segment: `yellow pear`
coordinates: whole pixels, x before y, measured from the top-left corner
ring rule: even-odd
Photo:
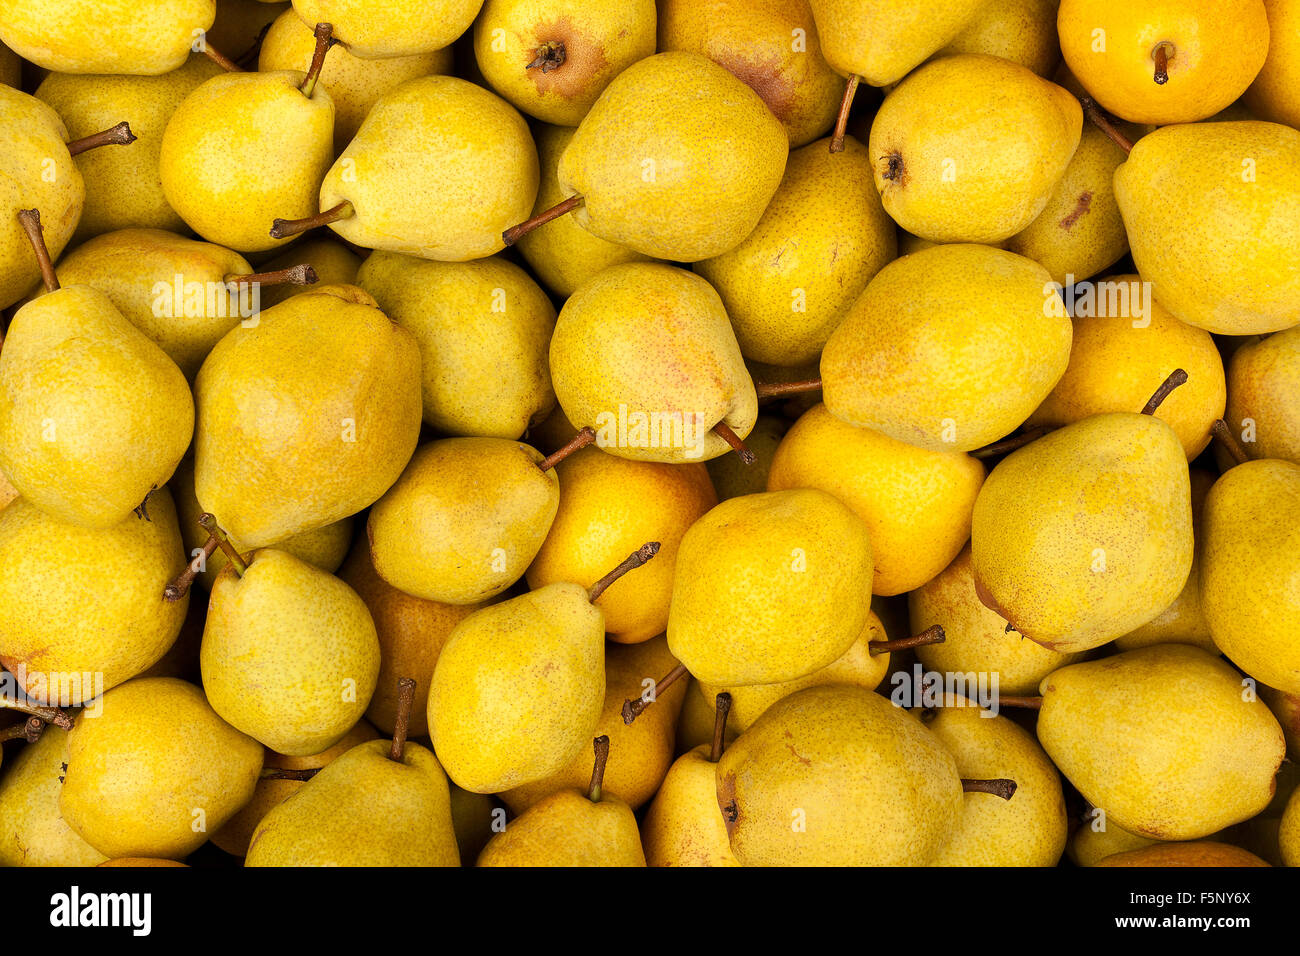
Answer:
[[[0,818],[6,822],[0,830],[0,865],[7,867],[42,866],[94,866],[105,861],[106,856],[87,843],[64,821],[59,811],[59,799],[62,788],[65,753],[68,732],[56,726],[46,726],[39,739],[23,748],[0,780]]]
[[[294,0],[293,9],[308,26],[327,21],[334,26],[334,35],[354,55],[367,58],[384,58],[429,53],[449,46],[468,29],[481,8],[483,0],[387,0],[382,9],[376,9],[371,0]]]
[[[1077,830],[1067,846],[1066,853],[1077,866],[1088,867],[1094,866],[1103,859],[1112,855],[1142,848],[1159,842],[1151,838],[1130,833],[1107,819],[1103,811],[1094,810],[1086,823]]]
[[[1060,48],[1056,23],[1059,0],[1001,0],[995,3],[987,3],[950,42],[936,53],[935,57],[965,53],[975,53],[993,55],[1019,64],[1044,77],[1050,77],[1060,60]]]
[[[699,691],[699,683],[692,677],[687,677],[688,687],[676,730],[675,753],[680,756],[699,746],[708,743],[713,739],[716,717],[715,702],[707,700],[703,693]],[[738,735],[738,731],[729,723],[725,729],[724,742],[728,746]]]
[[[505,822],[505,812],[491,795],[475,794],[450,784],[452,818],[462,866],[473,866],[486,844]]]
[[[1293,0],[1264,0],[1269,28],[1269,44],[1267,57],[1245,96],[1245,103],[1262,118],[1300,128],[1300,49],[1300,4]]]
[[[1300,756],[1300,695],[1287,694],[1270,687],[1260,687],[1260,695],[1278,720],[1282,727],[1287,741],[1288,752],[1295,764]]]
[[[1163,843],[1112,855],[1098,861],[1095,865],[1101,867],[1140,867],[1144,869],[1158,867],[1194,867],[1198,868],[1219,867],[1262,867],[1271,865],[1248,851],[1233,845],[1209,841],[1196,841],[1185,843]]]
[[[1231,355],[1228,371],[1228,401],[1225,419],[1258,458],[1281,458],[1300,465],[1300,410],[1294,398],[1300,392],[1300,328],[1294,328],[1255,342],[1246,342]]]

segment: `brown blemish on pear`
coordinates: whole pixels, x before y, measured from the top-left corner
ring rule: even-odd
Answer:
[[[533,34],[538,40],[535,46],[527,50],[523,65],[539,93],[568,99],[581,96],[590,83],[608,64],[603,46],[575,28],[569,17],[561,17],[550,22],[538,25]],[[563,56],[559,65],[548,69],[527,67],[538,57],[538,49],[553,43],[557,51],[562,48]],[[557,55],[551,58],[551,62],[561,58]]]
[[[1068,230],[1072,228],[1084,214],[1090,211],[1091,203],[1093,196],[1092,191],[1084,191],[1078,198],[1076,205],[1073,211],[1059,222],[1059,226],[1063,229]]]
[[[780,73],[781,65],[779,58],[773,57],[759,61],[739,57],[713,56],[710,50],[711,57],[757,93],[783,125],[789,121],[795,98],[795,83]]]

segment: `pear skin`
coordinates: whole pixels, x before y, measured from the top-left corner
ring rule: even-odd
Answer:
[[[1002,0],[996,3],[987,3],[950,42],[935,54],[935,58],[962,53],[975,53],[993,55],[1019,64],[1044,77],[1050,77],[1061,57],[1056,21],[1059,0]]]
[[[39,739],[19,752],[0,780],[0,817],[6,821],[0,831],[0,865],[8,867],[33,866],[95,866],[108,858],[84,841],[63,819],[59,811],[59,798],[62,788],[67,731],[55,726],[47,726]]]
[[[1244,97],[1245,102],[1260,118],[1300,128],[1300,27],[1300,5],[1293,0],[1264,0],[1269,28],[1269,47],[1267,57]]]
[[[606,793],[596,802],[577,790],[562,790],[544,799],[507,824],[505,829],[490,841],[479,856],[477,865],[481,867],[645,867],[646,861],[635,817],[624,802]]]
[[[955,39],[987,3],[983,0],[907,0],[891,3],[864,3],[859,0],[808,0],[821,38],[823,53],[830,65],[843,75],[857,75],[873,86],[886,86],[895,83],[935,52]]]
[[[1300,391],[1300,328],[1293,328],[1257,341],[1245,343],[1232,354],[1228,371],[1228,401],[1225,419],[1256,458],[1280,458],[1300,465],[1300,411],[1294,398]]]
[[[309,26],[322,22],[333,23],[335,36],[356,56],[366,58],[382,58],[408,56],[428,53],[448,47],[470,27],[483,4],[483,0],[388,0],[380,16],[368,0],[296,0],[292,6],[300,19]]]
[[[1268,867],[1268,863],[1249,851],[1229,844],[1210,841],[1199,841],[1187,843],[1163,843],[1111,855],[1100,860],[1093,865],[1100,867],[1194,867],[1198,868],[1221,867]]]

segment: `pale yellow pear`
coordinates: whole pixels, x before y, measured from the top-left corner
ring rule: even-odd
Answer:
[[[96,866],[107,858],[83,840],[63,819],[59,811],[59,798],[62,788],[67,731],[55,726],[46,726],[39,739],[19,752],[0,780],[0,818],[6,822],[0,830],[0,865],[7,867],[42,866]]]
[[[335,35],[353,55],[369,58],[382,58],[429,53],[449,46],[468,29],[481,8],[483,0],[388,0],[380,8],[371,0],[295,0],[293,8],[305,24],[332,23]]]
[[[1225,419],[1254,457],[1284,459],[1300,465],[1300,410],[1294,398],[1300,391],[1300,327],[1270,335],[1261,341],[1246,342],[1232,354],[1228,370],[1228,401]]]
[[[1245,96],[1245,102],[1262,118],[1300,128],[1300,27],[1300,4],[1294,0],[1264,0],[1269,27],[1269,44],[1267,57]]]
[[[965,53],[992,54],[1019,64],[1044,77],[1050,77],[1061,58],[1056,22],[1059,0],[1000,0],[985,5],[950,42],[936,53],[936,57]]]

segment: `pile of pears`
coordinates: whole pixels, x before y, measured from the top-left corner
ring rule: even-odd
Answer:
[[[1300,864],[1300,0],[854,0],[159,0],[150,4],[0,0],[0,747],[0,866],[1203,866]]]

